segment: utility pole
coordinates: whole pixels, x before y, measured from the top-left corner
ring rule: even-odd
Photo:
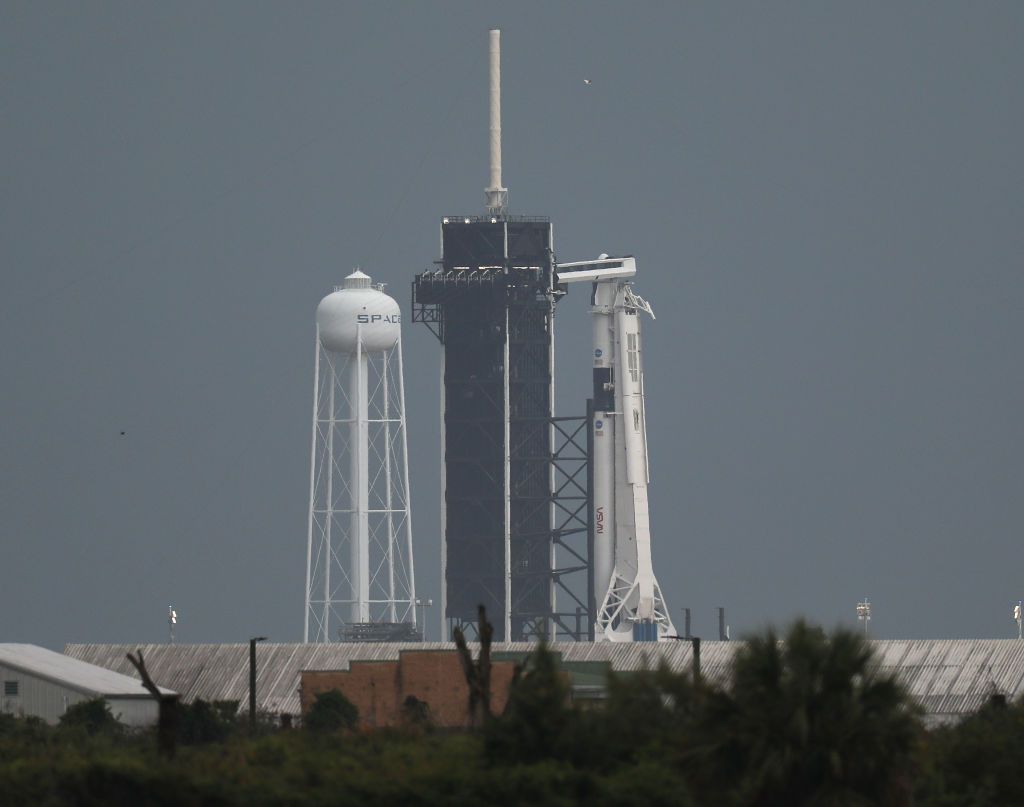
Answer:
[[[250,639],[249,680],[250,678],[249,697],[249,720],[251,729],[255,729],[256,721],[256,678],[257,674],[256,661],[256,646],[258,642],[265,641],[268,637],[260,636]]]
[[[690,636],[669,635],[663,638],[690,642],[692,647],[693,657],[692,666],[694,683],[697,684],[701,681],[701,637]]]
[[[415,606],[420,609],[421,615],[420,623],[421,627],[421,640],[425,642],[427,639],[427,628],[426,609],[433,605],[432,599],[428,598],[417,598],[415,601]]]

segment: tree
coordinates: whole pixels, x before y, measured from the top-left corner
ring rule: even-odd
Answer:
[[[606,698],[601,711],[584,713],[584,724],[573,746],[579,757],[604,768],[654,759],[664,760],[668,764],[677,763],[682,751],[691,746],[695,719],[707,688],[695,685],[688,672],[673,672],[664,662],[657,670],[647,668],[625,673],[608,672]]]
[[[1008,706],[1004,696],[994,695],[984,707],[958,724],[938,728],[929,732],[925,744],[925,763],[918,790],[918,802],[923,805],[959,805],[963,804],[992,805],[1024,804],[1024,777],[1020,774],[1024,767],[1024,700]]]
[[[357,707],[338,689],[333,689],[317,695],[314,702],[304,720],[305,727],[314,732],[321,733],[335,732],[344,729],[348,730],[352,729],[357,725],[359,716]]]
[[[452,631],[468,688],[468,712],[470,727],[483,726],[492,716],[490,705],[491,693],[490,683],[491,673],[490,651],[493,634],[493,627],[486,617],[485,607],[481,603],[478,607],[478,632],[480,640],[480,650],[478,660],[474,663],[461,627],[457,627]]]
[[[59,720],[59,724],[62,729],[80,729],[90,736],[105,735],[116,735],[122,733],[123,727],[117,720],[111,711],[109,704],[101,697],[82,701],[68,707]]]
[[[749,640],[735,655],[729,690],[708,692],[699,712],[694,751],[689,757],[695,771],[710,773],[721,782],[737,782],[742,804],[896,804],[907,801],[912,750],[919,728],[914,708],[895,678],[875,671],[870,646],[859,633],[840,628],[830,636],[800,620],[791,627],[782,643],[772,630]]]
[[[161,755],[171,759],[175,756],[178,730],[178,711],[179,701],[177,693],[168,693],[162,692],[149,675],[141,649],[138,649],[135,657],[129,652],[125,656],[138,672],[144,687],[158,703],[157,745]]]
[[[569,689],[565,674],[558,669],[555,656],[544,643],[540,644],[529,656],[523,668],[513,681],[504,713],[487,727],[487,751],[491,759],[509,763],[527,763],[553,757],[561,757],[564,751],[565,737],[572,717],[569,702]]]

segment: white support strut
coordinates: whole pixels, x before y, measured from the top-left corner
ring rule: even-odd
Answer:
[[[352,397],[349,446],[350,470],[349,478],[350,500],[350,528],[349,537],[350,559],[349,574],[352,586],[351,623],[369,622],[369,510],[368,428],[367,377],[368,359],[363,349],[362,326],[356,326],[355,356],[349,361],[350,387]]]

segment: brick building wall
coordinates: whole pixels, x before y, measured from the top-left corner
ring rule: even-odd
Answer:
[[[361,725],[367,727],[400,726],[402,706],[409,695],[428,704],[432,722],[439,727],[459,728],[469,726],[468,698],[469,692],[457,651],[402,651],[398,661],[353,661],[348,671],[302,671],[300,678],[301,713],[306,714],[318,694],[337,688],[358,708]],[[504,660],[492,661],[491,682],[491,707],[493,713],[499,714],[505,709],[516,662]]]

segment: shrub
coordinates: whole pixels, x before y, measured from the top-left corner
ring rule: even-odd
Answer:
[[[234,730],[233,710],[226,710],[217,703],[212,704],[202,699],[198,699],[190,704],[180,703],[178,707],[178,737],[183,744],[200,744],[224,741]]]
[[[123,727],[114,716],[108,703],[102,698],[95,698],[79,702],[69,707],[61,717],[59,721],[60,728],[66,730],[83,730],[90,736],[103,735],[114,735],[122,733]]]
[[[357,707],[337,688],[317,695],[304,721],[305,727],[312,731],[321,733],[332,732],[344,729],[352,729],[357,725],[359,716]]]
[[[401,720],[403,725],[408,728],[417,729],[427,729],[432,726],[432,722],[429,705],[428,703],[419,699],[412,695],[408,695],[404,701],[401,708]]]

